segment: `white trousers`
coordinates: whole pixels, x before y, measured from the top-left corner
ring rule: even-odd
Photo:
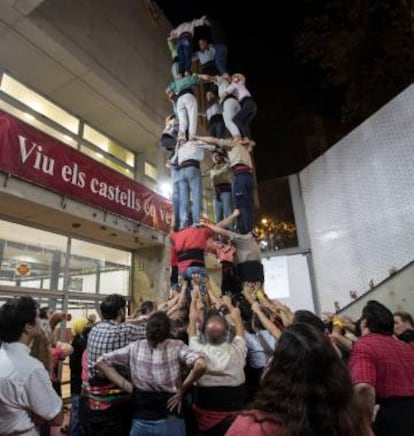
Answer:
[[[238,113],[241,107],[237,99],[233,98],[227,98],[223,104],[223,117],[225,125],[227,129],[230,133],[232,137],[239,135],[241,134],[237,126],[233,121],[234,116]]]
[[[179,136],[184,136],[188,128],[189,140],[192,136],[196,135],[197,129],[198,106],[197,101],[194,95],[190,93],[188,93],[181,96],[177,99],[177,110],[179,125]]]

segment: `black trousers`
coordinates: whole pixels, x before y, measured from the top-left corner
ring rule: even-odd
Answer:
[[[412,436],[414,433],[414,397],[410,397],[406,398],[392,398],[381,401],[378,401],[380,408],[375,421],[373,425],[373,429],[376,436]]]
[[[88,410],[88,417],[89,423],[88,430],[88,435],[93,436],[129,436],[134,412],[134,405],[132,401],[128,401],[113,406],[105,410]]]
[[[233,121],[239,129],[242,136],[245,137],[250,137],[250,127],[249,129],[250,124],[256,115],[257,111],[257,106],[254,100],[250,97],[245,97],[241,102],[241,108],[239,112],[237,112],[233,119]]]
[[[210,135],[216,138],[224,138],[225,132],[225,126],[223,118],[217,120],[212,122],[209,126]]]

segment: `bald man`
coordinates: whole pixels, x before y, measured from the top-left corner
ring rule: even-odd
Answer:
[[[224,434],[230,424],[229,417],[244,407],[245,391],[244,384],[245,380],[244,369],[247,353],[247,349],[244,337],[244,328],[239,309],[232,306],[229,299],[225,302],[237,334],[230,342],[227,320],[218,313],[214,313],[207,317],[204,328],[205,344],[196,336],[195,319],[190,316],[189,330],[189,345],[192,350],[203,353],[207,360],[207,372],[198,381],[194,393],[194,406],[199,432],[214,432],[214,434]]]

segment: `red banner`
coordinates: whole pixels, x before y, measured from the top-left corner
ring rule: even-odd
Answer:
[[[158,230],[168,233],[170,229],[171,217],[171,203],[161,196],[142,185],[103,165],[76,150],[65,145],[21,121],[5,113],[0,110],[0,171],[10,174],[85,203],[146,224]]]

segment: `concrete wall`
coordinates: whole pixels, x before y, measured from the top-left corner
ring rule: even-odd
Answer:
[[[32,20],[40,24],[45,20],[53,24],[57,32],[62,34],[99,66],[102,74],[107,73],[112,77],[111,85],[134,102],[136,110],[146,115],[151,130],[154,122],[156,132],[160,127],[158,123],[163,121],[166,104],[164,90],[169,81],[170,61],[166,41],[170,26],[161,14],[156,24],[150,18],[144,1],[130,0],[78,0],[74,2],[63,0],[45,0],[31,16]],[[93,69],[99,74],[98,68]]]
[[[171,27],[161,12],[154,21],[147,8],[148,0],[81,0],[71,1],[63,0],[25,1],[5,0],[0,2],[0,67],[21,81],[67,110],[136,152],[145,152],[147,159],[154,164],[160,163],[158,140],[164,125],[165,116],[171,110],[164,91],[170,80],[170,57],[166,42],[166,38]]]
[[[315,271],[317,290],[322,311],[335,311],[335,301],[341,308],[353,300],[349,291],[360,293],[369,288],[369,282],[379,283],[387,277],[391,269],[399,270],[414,259],[414,180],[413,176],[414,160],[413,146],[414,138],[414,86],[410,86],[300,173],[300,185],[302,191]]]
[[[134,252],[132,278],[132,294],[134,305],[139,306],[144,300],[152,300],[158,302],[166,301],[168,297],[169,285],[169,278],[170,272],[168,251],[166,246],[154,247],[137,250]]]
[[[392,275],[387,279],[378,285],[375,289],[367,292],[357,300],[342,309],[339,313],[349,316],[355,320],[359,318],[366,303],[370,300],[377,300],[389,308],[392,312],[399,311],[406,311],[414,316],[414,263],[411,263],[397,273]]]

